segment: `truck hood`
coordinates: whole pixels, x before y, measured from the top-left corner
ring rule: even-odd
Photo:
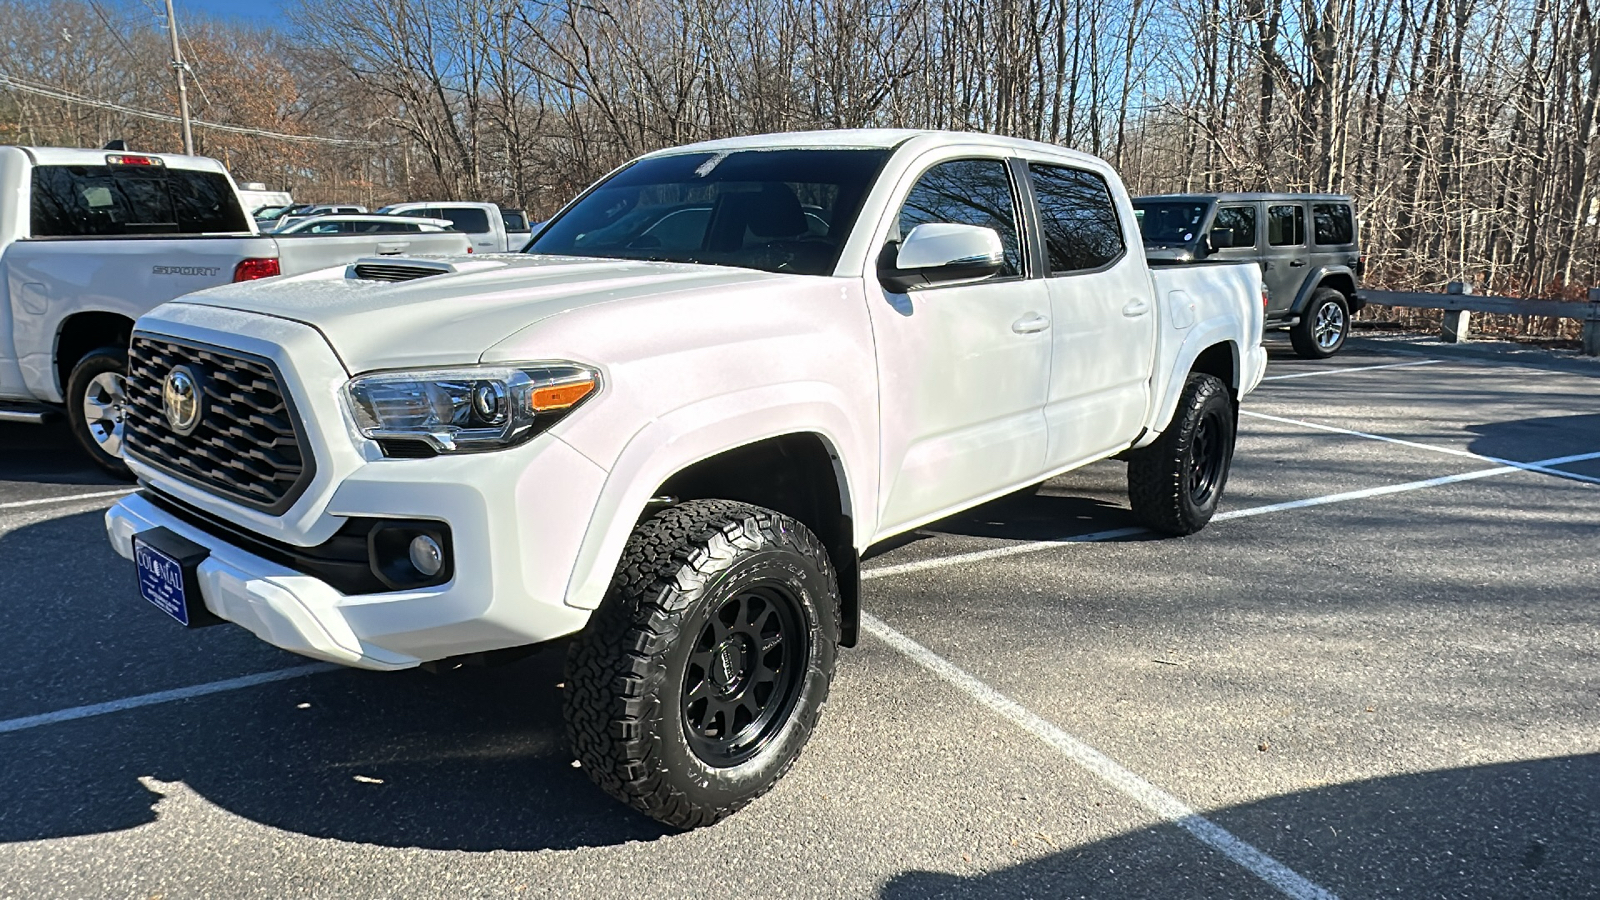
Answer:
[[[455,269],[406,281],[388,282],[347,277],[344,267],[289,277],[224,286],[190,294],[173,301],[252,312],[304,323],[320,330],[352,374],[379,369],[471,364],[499,341],[540,321],[581,308],[622,301],[635,297],[685,291],[699,292],[801,277],[724,267],[661,262],[504,254],[443,258],[387,258],[372,261],[395,266],[411,264]]]

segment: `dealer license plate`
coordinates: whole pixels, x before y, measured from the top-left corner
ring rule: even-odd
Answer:
[[[142,597],[187,627],[191,625],[183,566],[176,558],[142,541],[138,535],[133,536],[133,546],[138,575],[139,590]]]

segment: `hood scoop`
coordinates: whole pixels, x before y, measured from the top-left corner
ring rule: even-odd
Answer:
[[[346,279],[352,279],[391,282],[403,282],[431,276],[479,271],[502,267],[506,264],[498,261],[478,260],[450,261],[412,257],[372,257],[358,260],[346,269]]]

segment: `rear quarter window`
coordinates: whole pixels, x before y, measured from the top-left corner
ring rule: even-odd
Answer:
[[[1320,245],[1347,245],[1355,242],[1353,217],[1350,205],[1339,203],[1332,204],[1312,204],[1315,242]]]
[[[31,234],[36,237],[89,237],[135,235],[238,233],[249,231],[246,217],[228,180],[222,173],[147,167],[101,166],[39,166],[33,170],[31,206]]]

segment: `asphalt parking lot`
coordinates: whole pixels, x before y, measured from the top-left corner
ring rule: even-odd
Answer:
[[[0,898],[647,897],[1600,897],[1600,371],[1408,352],[1362,340],[1330,362],[1274,357],[1267,382],[1247,402],[1223,514],[1198,536],[1166,540],[1135,529],[1126,507],[1123,463],[1104,462],[923,531],[867,561],[868,637],[845,655],[818,733],[797,767],[768,797],[710,830],[670,834],[595,790],[564,749],[559,720],[560,647],[508,667],[443,674],[335,671],[277,651],[231,625],[187,633],[136,596],[132,566],[108,549],[100,518],[117,487],[80,465],[64,429],[0,426],[0,678]]]

